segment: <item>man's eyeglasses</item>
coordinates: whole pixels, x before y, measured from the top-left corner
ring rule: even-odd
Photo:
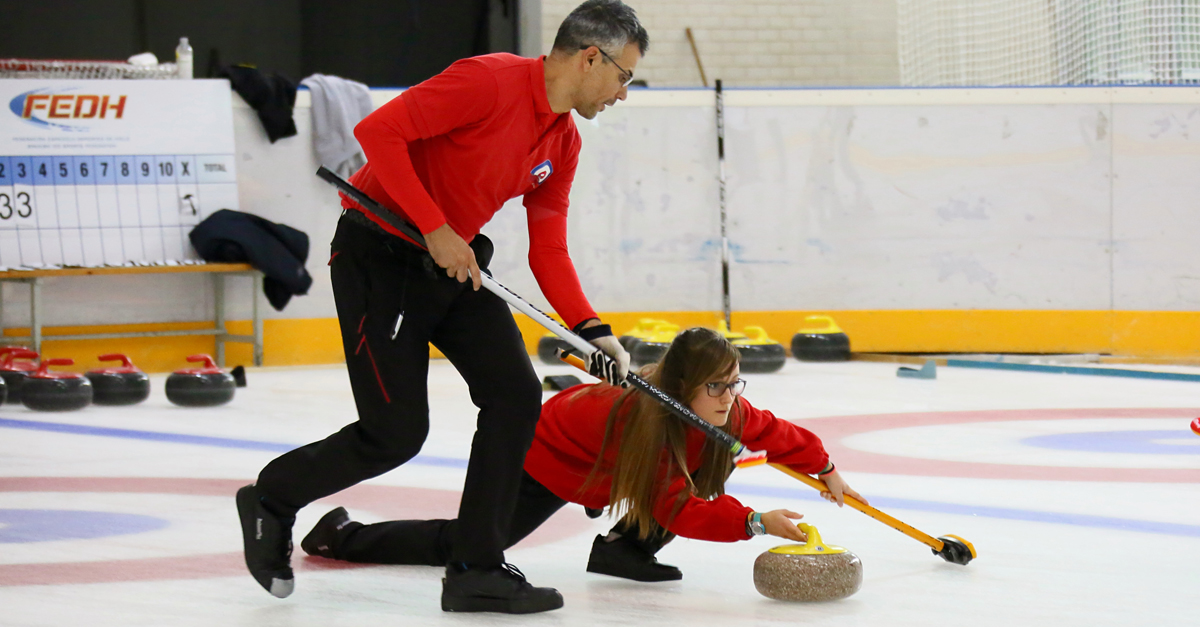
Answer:
[[[624,69],[610,56],[600,47],[596,46],[600,53],[620,71],[623,77],[622,82],[622,87],[627,87],[634,79],[633,73]],[[591,47],[590,45],[586,46],[581,46],[581,51]]]
[[[734,397],[740,396],[744,391],[746,384],[745,380],[739,379],[733,382],[710,382],[705,384],[707,394],[712,397],[719,397],[723,396],[726,390],[730,391]]]

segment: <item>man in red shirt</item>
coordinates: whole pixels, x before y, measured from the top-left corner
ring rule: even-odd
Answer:
[[[479,414],[441,600],[445,611],[538,612],[562,607],[562,597],[555,589],[534,587],[503,557],[521,478],[523,458],[532,441],[541,405],[541,387],[507,304],[479,286],[491,254],[491,243],[478,232],[507,199],[522,195],[528,215],[531,269],[548,300],[565,323],[608,355],[596,358],[591,369],[613,383],[624,381],[629,357],[586,300],[566,248],[566,214],[580,143],[570,111],[589,119],[625,97],[636,66],[648,47],[648,37],[631,8],[616,0],[587,0],[563,20],[550,55],[536,60],[499,53],[458,61],[442,73],[404,92],[361,122],[354,132],[369,160],[351,182],[422,231],[428,253],[348,199],[331,247],[331,273],[348,370],[360,419],[327,438],[282,455],[263,468],[256,483],[238,491],[246,564],[258,583],[277,597],[287,597],[295,587],[290,566],[291,530],[296,512],[307,504],[400,466],[418,453],[428,433],[427,374],[430,342],[445,354],[464,377]]]

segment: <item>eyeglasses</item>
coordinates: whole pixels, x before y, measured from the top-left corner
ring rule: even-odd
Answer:
[[[622,87],[627,87],[634,79],[633,73],[624,69],[610,56],[600,47],[596,46],[600,53],[619,70],[624,78],[622,80]],[[580,50],[585,50],[592,47],[590,44],[586,46],[581,46]]]
[[[707,394],[711,397],[720,397],[724,395],[727,390],[731,392],[733,397],[737,397],[742,394],[746,386],[746,380],[739,379],[733,382],[710,382],[705,384]]]

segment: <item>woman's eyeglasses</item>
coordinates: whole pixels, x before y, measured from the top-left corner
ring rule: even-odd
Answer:
[[[734,397],[740,396],[744,391],[746,384],[745,380],[739,379],[733,382],[710,382],[705,384],[708,395],[712,397],[722,397],[727,390],[731,392]]]

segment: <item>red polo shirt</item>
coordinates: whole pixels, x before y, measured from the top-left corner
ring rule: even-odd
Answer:
[[[534,275],[550,304],[570,328],[596,315],[584,295],[566,245],[568,198],[577,163],[581,141],[570,113],[556,114],[550,108],[546,91],[543,59],[528,59],[501,53],[460,60],[438,75],[407,90],[368,116],[354,130],[369,162],[350,179],[353,184],[427,234],[446,223],[468,243],[508,200],[521,195],[527,211],[530,243],[529,262]],[[343,207],[362,210],[355,202],[343,196]],[[366,214],[390,232],[399,235],[393,228]]]

